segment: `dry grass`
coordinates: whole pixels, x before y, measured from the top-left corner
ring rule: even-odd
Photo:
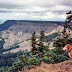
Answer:
[[[27,69],[25,69],[25,72],[72,72],[72,60],[67,60],[69,61],[60,62],[62,63],[53,64],[49,64],[41,63],[41,65],[40,66],[36,66],[36,67],[29,70]]]

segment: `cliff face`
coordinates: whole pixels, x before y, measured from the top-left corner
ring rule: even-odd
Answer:
[[[4,49],[7,49],[14,45],[16,45],[16,44],[20,46],[16,51],[15,50],[16,49],[11,50],[13,53],[15,51],[15,52],[21,50],[30,49],[31,48],[30,43],[31,33],[34,31],[36,31],[36,35],[38,36],[41,29],[43,29],[44,30],[46,34],[48,34],[54,30],[59,26],[63,24],[62,22],[54,22],[48,21],[50,22],[46,21],[24,21],[20,20],[22,21],[14,20],[9,20],[0,25],[0,29],[2,30],[1,33],[2,38],[6,39],[5,40],[5,42],[3,46]]]

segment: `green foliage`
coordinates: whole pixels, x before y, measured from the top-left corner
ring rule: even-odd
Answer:
[[[53,52],[54,53],[58,55],[59,54],[60,55],[66,53],[61,49],[63,48],[56,48],[52,50]]]
[[[29,55],[25,54],[24,56],[19,56],[18,59],[23,62],[25,67],[29,67],[29,65],[36,65],[40,63],[39,56],[38,54],[34,55],[27,56]]]
[[[32,55],[28,56],[26,53],[24,56],[19,56],[17,61],[13,63],[13,64],[8,70],[8,72],[13,72],[11,71],[16,72],[19,70],[22,70],[22,68],[27,67],[29,67],[31,65],[39,65],[40,63],[39,56],[37,55]]]
[[[40,60],[38,54],[36,55],[32,55],[28,61],[30,65],[39,65],[40,64]]]
[[[69,35],[67,35],[63,38],[61,37],[57,37],[54,41],[54,46],[58,48],[63,47],[67,44],[72,44],[72,38],[69,38]]]
[[[48,50],[47,53],[44,49],[44,52],[42,53],[44,53],[42,57],[39,56],[39,54],[34,55],[30,54],[31,55],[26,54],[22,56],[19,56],[18,59],[19,62],[16,61],[13,65],[13,66],[9,68],[9,72],[14,71],[12,72],[17,72],[18,70],[22,70],[22,68],[26,67],[30,67],[32,65],[40,65],[41,62],[46,62],[44,63],[52,64],[64,61],[68,59],[68,55],[66,51],[65,53],[61,48],[59,49],[60,48],[56,48],[52,50]]]
[[[6,70],[9,70],[5,67],[10,66],[8,67],[12,66],[12,64],[16,61],[18,56],[25,54],[27,54],[29,56],[31,52],[27,52],[26,50],[26,52],[20,51],[16,53],[8,53],[4,54],[0,53],[0,69],[1,67],[0,72],[6,72]]]
[[[19,61],[17,60],[17,56],[24,55],[22,54],[27,54],[29,57],[29,54],[32,52],[23,52],[21,51],[16,53],[12,53],[2,54],[0,52],[0,72],[7,72],[5,71],[9,72],[6,70],[8,70],[11,65],[12,67],[12,65],[15,61]]]
[[[42,58],[41,59],[41,63],[43,60],[44,63],[53,64],[54,63],[54,59],[53,61],[52,57],[47,58],[49,57],[44,57]]]
[[[38,51],[39,57],[42,57],[44,48],[45,48],[42,42],[39,43]]]
[[[45,35],[43,30],[41,28],[40,35],[40,42],[44,42],[44,35]]]
[[[7,72],[8,68],[10,67],[8,66],[4,67],[2,67],[0,68],[0,72]]]
[[[18,56],[18,60],[15,62],[13,64],[8,70],[8,72],[18,72],[18,70],[22,70],[23,67],[27,67],[28,65],[28,61],[29,57],[28,59],[28,53],[31,53],[29,52],[27,53],[26,53],[22,56]]]
[[[43,56],[44,52],[44,51],[48,51],[48,46],[45,46],[44,44],[45,38],[44,34],[45,35],[43,30],[41,28],[40,35],[40,40],[38,46],[38,53],[40,58]]]
[[[61,49],[63,48],[56,48],[53,50],[52,51],[54,54],[54,56],[52,57],[55,63],[61,62],[67,60],[68,60],[69,56],[68,57],[68,52],[65,52]]]
[[[43,55],[45,50],[46,53],[49,49],[48,50],[48,46],[45,46],[41,41],[39,44],[38,51],[40,52],[38,52],[40,59]]]
[[[54,63],[57,63],[62,62],[69,59],[67,58],[69,57],[67,57],[63,55],[57,55],[55,53],[53,57],[52,57],[54,61]]]
[[[8,69],[8,72],[18,72],[18,70],[22,71],[21,70],[24,66],[23,62],[22,61],[18,61],[12,64],[14,65],[12,66]]]
[[[41,59],[42,55],[43,57],[44,51],[48,51],[48,46],[45,46],[44,43],[44,39],[45,41],[44,36],[45,38],[44,34],[45,35],[43,30],[41,28],[40,35],[39,43],[36,42],[36,38],[35,33],[36,35],[35,30],[32,34],[31,41],[32,45],[31,43],[32,48],[31,52],[32,50],[32,55],[34,55],[38,54]]]
[[[62,62],[63,61],[68,60],[69,56],[68,58],[68,53],[63,51],[62,49],[57,49],[57,48],[53,50],[54,55],[52,57],[54,61],[54,63]]]
[[[68,59],[69,57],[68,58],[68,53],[63,51],[62,48],[65,44],[70,43],[71,43],[71,40],[67,38],[70,37],[68,35],[63,38],[59,37],[61,36],[57,37],[53,42],[55,43],[53,43],[56,48],[52,50],[49,50],[47,45],[46,47],[44,44],[44,32],[45,31],[41,30],[40,35],[40,41],[38,44],[36,41],[35,31],[32,35],[31,41],[32,43],[32,51],[31,49],[32,53],[33,54],[27,54],[27,53],[22,56],[19,56],[18,58],[19,62],[15,62],[12,67],[9,68],[9,71],[11,71],[15,72],[19,70],[22,70],[23,67],[30,67],[32,65],[40,65],[41,62],[46,62],[44,63],[52,64],[64,61]]]
[[[61,49],[56,48],[56,49],[48,51],[47,53],[46,51],[42,58],[42,62],[43,60],[44,62],[49,64],[61,62],[67,60],[68,60],[69,57],[68,56],[67,52],[65,52]]]
[[[26,53],[24,56],[19,56],[18,59],[23,62],[24,66],[26,67],[30,66],[29,65],[28,61],[29,57]]]
[[[32,48],[31,50],[33,55],[37,54],[38,51],[36,47],[36,36],[35,35],[36,33],[35,30],[32,34],[31,40],[31,44]]]

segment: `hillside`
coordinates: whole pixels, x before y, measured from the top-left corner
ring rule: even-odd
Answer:
[[[40,66],[36,66],[33,68],[29,70],[27,69],[25,69],[25,72],[72,72],[72,60],[68,60],[68,61],[61,62],[56,64],[49,64],[41,63],[41,65]]]
[[[46,37],[47,36],[56,32],[58,30],[56,30],[59,26],[63,24],[63,22],[59,22],[45,21],[30,21],[16,20],[9,20],[0,25],[1,33],[0,32],[1,37],[5,39],[5,42],[3,46],[4,49],[8,49],[11,48],[16,45],[20,47],[16,49],[14,48],[8,52],[17,52],[21,50],[26,50],[26,49],[30,50],[31,48],[30,44],[31,46],[30,42],[31,34],[33,31],[36,31],[36,35],[39,36],[39,33],[42,28],[45,32]]]

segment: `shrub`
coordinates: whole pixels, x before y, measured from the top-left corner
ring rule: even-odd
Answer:
[[[44,63],[53,64],[54,63],[54,59],[53,61],[52,57],[44,57],[40,59],[41,63],[43,60]]]
[[[56,48],[51,51],[57,55],[59,54],[60,55],[65,53],[66,52],[61,49],[63,48]]]
[[[42,57],[41,61],[45,61],[44,62],[49,64],[61,62],[67,60],[68,60],[69,56],[68,58],[68,53],[63,51],[61,48],[56,48],[54,49],[44,53],[43,58]]]
[[[25,56],[19,56],[18,59],[23,62],[23,63],[25,67],[29,67],[29,63],[28,62],[29,58],[27,54],[23,55]]]
[[[72,38],[70,38],[70,35],[65,35],[64,38],[60,37],[56,37],[53,42],[54,47],[58,48],[62,48],[63,47],[67,44],[72,44]]]
[[[14,63],[13,66],[11,66],[8,70],[8,72],[18,72],[18,70],[22,70],[23,66],[24,68],[24,63],[22,61],[18,61]]]
[[[40,60],[38,54],[36,55],[32,55],[31,57],[28,61],[29,64],[32,65],[39,65],[40,64]]]
[[[54,56],[52,56],[52,58],[54,61],[54,63],[57,63],[62,62],[68,59],[68,57],[67,56],[54,54]]]

